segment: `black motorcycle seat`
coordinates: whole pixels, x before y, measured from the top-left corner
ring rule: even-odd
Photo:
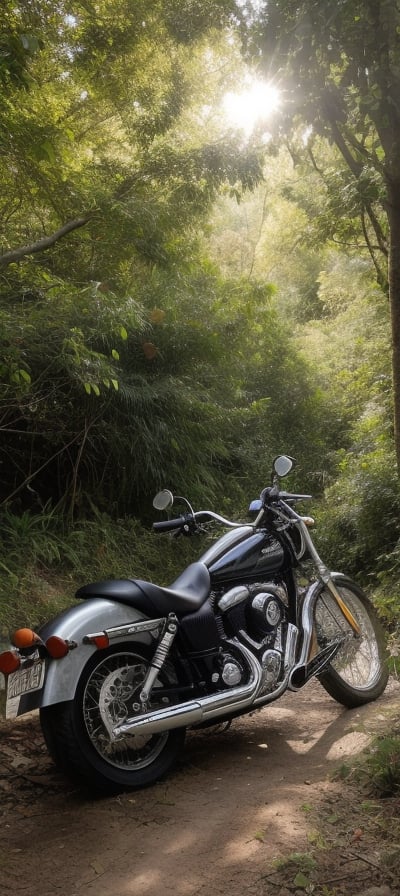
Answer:
[[[129,605],[152,617],[156,614],[164,616],[171,612],[181,615],[196,612],[208,598],[210,590],[210,576],[207,568],[202,562],[195,562],[185,569],[183,573],[174,581],[170,587],[162,587],[147,581],[138,579],[106,580],[89,584],[82,587],[77,591],[75,596],[79,599],[104,598]]]

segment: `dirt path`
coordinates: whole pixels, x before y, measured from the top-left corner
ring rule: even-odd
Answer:
[[[368,732],[385,720],[393,705],[400,706],[400,686],[393,683],[379,703],[355,711],[343,710],[315,682],[298,695],[288,695],[254,715],[235,722],[229,730],[217,733],[215,729],[189,736],[180,766],[167,780],[149,789],[100,801],[91,801],[57,774],[47,756],[36,717],[11,723],[0,722],[0,761],[3,767],[0,782],[0,892],[52,896],[59,892],[66,896],[155,896],[162,893],[180,896],[261,896],[283,892],[269,886],[266,877],[275,858],[308,849],[306,806],[315,806],[331,792],[333,800],[336,786],[329,781],[329,774],[344,758],[359,752],[368,741]]]

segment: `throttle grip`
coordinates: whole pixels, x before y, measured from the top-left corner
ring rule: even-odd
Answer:
[[[161,532],[164,531],[170,531],[181,528],[187,523],[187,519],[183,516],[167,521],[154,522],[152,526],[153,530]]]

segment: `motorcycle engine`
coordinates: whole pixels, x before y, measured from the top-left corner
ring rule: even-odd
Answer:
[[[256,655],[262,668],[262,694],[273,690],[280,678],[283,667],[283,660],[287,615],[287,594],[283,584],[265,583],[251,586],[237,586],[222,596],[218,602],[218,607],[221,612],[224,629],[228,637],[233,635]],[[222,678],[226,686],[235,686],[242,681],[240,665],[231,655],[225,655],[222,674]]]
[[[271,586],[267,586],[265,591],[261,591],[251,598],[247,606],[247,619],[249,632],[254,634],[256,638],[265,637],[274,633],[284,617],[284,604],[274,589],[272,592]]]

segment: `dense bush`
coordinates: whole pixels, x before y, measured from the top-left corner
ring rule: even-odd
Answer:
[[[383,447],[361,455],[348,453],[342,461],[339,478],[326,491],[318,513],[318,544],[330,563],[356,577],[375,591],[379,585],[380,605],[383,612],[393,619],[398,615],[398,583],[400,570],[399,557],[400,519],[400,491],[393,451],[388,447]],[[391,592],[391,599],[385,600],[383,595],[387,589]],[[395,592],[391,591],[395,584]]]
[[[73,603],[75,590],[84,583],[108,578],[141,577],[166,585],[170,584],[183,568],[207,547],[204,539],[177,539],[153,533],[150,526],[144,526],[136,519],[113,520],[105,513],[93,512],[92,519],[66,526],[65,518],[48,510],[38,515],[26,512],[20,516],[7,512],[0,514],[0,574],[1,578],[0,633],[7,635],[15,628],[27,624],[35,627]]]

